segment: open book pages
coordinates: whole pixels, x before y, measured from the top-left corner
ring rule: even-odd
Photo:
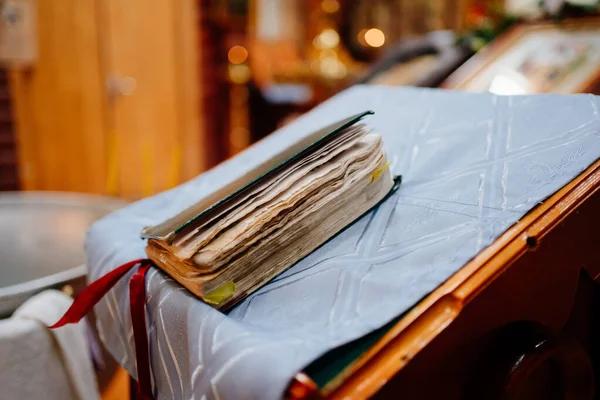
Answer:
[[[146,229],[149,239],[146,251],[155,264],[204,301],[220,309],[228,308],[310,253],[383,199],[394,188],[394,181],[389,170],[381,136],[368,132],[363,124],[354,124],[329,134],[308,152],[301,152],[262,177],[253,181],[207,210],[196,210],[202,213],[179,227],[171,226],[163,237],[148,234],[153,228]]]

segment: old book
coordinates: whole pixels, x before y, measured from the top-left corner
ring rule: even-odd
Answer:
[[[149,239],[146,251],[152,261],[202,300],[222,310],[230,307],[314,250],[381,201],[397,186],[389,170],[381,136],[371,132],[359,121],[370,112],[364,112],[307,136],[228,185],[163,223],[143,230],[142,237]]]

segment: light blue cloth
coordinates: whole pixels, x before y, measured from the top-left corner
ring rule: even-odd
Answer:
[[[159,399],[277,399],[294,373],[329,349],[365,334],[404,312],[449,277],[541,201],[562,187],[600,157],[598,98],[591,95],[503,97],[425,89],[356,86],[344,92],[239,155],[180,187],[133,204],[97,222],[87,235],[86,250],[90,279],[96,279],[124,262],[145,256],[140,229],[162,221],[233,179],[268,156],[315,129],[370,108],[377,113],[364,121],[383,136],[393,172],[404,176],[400,190],[378,208],[240,304],[226,316],[204,304],[160,271],[152,269],[147,280],[147,311],[153,377]],[[135,376],[134,349],[126,278],[121,280],[96,308],[98,323],[105,345],[126,369]]]

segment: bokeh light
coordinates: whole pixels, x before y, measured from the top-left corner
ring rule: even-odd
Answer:
[[[248,56],[248,51],[243,46],[237,45],[230,48],[228,54],[228,60],[233,64],[241,64],[245,62],[247,60]]]
[[[250,68],[244,64],[235,64],[229,66],[228,74],[231,81],[236,84],[244,84],[248,82],[250,78],[251,74]]]
[[[338,11],[340,7],[338,0],[322,0],[321,4],[321,8],[324,12],[329,13],[334,13]]]
[[[340,40],[339,35],[336,31],[330,28],[325,28],[320,34],[316,36],[313,42],[314,46],[319,49],[330,49],[336,47],[339,43]]]
[[[369,46],[367,42],[365,40],[365,35],[368,30],[369,29],[363,29],[358,33],[357,38],[358,40],[361,45],[366,47]]]
[[[383,32],[379,29],[375,28],[372,28],[367,30],[364,34],[364,39],[367,44],[372,47],[381,47],[385,42],[385,36]]]

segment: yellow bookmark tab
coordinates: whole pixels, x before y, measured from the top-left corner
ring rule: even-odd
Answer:
[[[378,169],[373,172],[372,179],[371,183],[378,179],[385,170],[391,165],[391,161],[388,161],[383,167]]]
[[[205,301],[210,304],[217,305],[221,303],[229,298],[235,294],[237,287],[233,281],[229,281],[216,289],[204,296]]]

